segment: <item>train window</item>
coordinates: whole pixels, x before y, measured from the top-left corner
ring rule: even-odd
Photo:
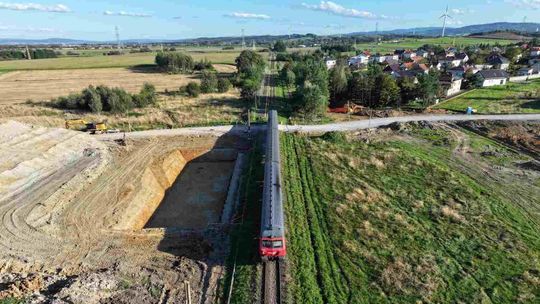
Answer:
[[[283,247],[283,242],[281,241],[274,241],[273,244],[273,248],[279,248]]]
[[[283,247],[283,242],[281,241],[275,241],[263,240],[262,242],[262,246],[266,248],[279,248]]]

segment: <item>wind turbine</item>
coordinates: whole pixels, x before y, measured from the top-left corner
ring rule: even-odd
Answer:
[[[445,33],[446,29],[447,21],[448,18],[452,18],[449,14],[449,9],[448,5],[447,5],[445,13],[439,18],[444,20],[443,22],[442,37],[445,37]]]

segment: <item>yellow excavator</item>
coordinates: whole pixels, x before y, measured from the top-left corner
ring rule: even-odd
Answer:
[[[65,125],[66,129],[73,129],[85,132],[88,132],[92,134],[100,134],[105,133],[109,130],[108,129],[105,122],[98,123],[92,122],[88,122],[82,119],[69,119],[71,120],[66,120]]]

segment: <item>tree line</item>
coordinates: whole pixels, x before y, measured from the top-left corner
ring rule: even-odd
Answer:
[[[13,60],[28,59],[26,50],[23,51],[19,50],[0,50],[0,60]],[[53,50],[49,49],[29,49],[31,59],[36,59],[57,58],[58,54]]]

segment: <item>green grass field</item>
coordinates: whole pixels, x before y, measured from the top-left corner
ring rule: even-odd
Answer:
[[[153,64],[156,53],[139,53],[137,54],[128,54],[120,56],[104,56],[100,55],[81,57],[63,57],[50,59],[30,60],[0,61],[0,71],[29,70],[49,70],[72,69],[127,67],[131,67],[139,65]],[[241,51],[206,52],[202,51],[191,51],[189,53],[195,61],[206,59],[217,64],[233,64]]]
[[[517,83],[512,83],[502,86],[483,88],[478,89],[441,103],[433,107],[435,109],[443,109],[452,111],[463,112],[470,106],[477,110],[479,114],[517,113],[540,113],[540,79],[535,81],[523,84]]]
[[[439,45],[443,47],[452,47],[450,46],[462,47],[472,45],[487,44],[491,44],[493,45],[497,43],[504,45],[517,42],[510,40],[490,39],[459,37],[454,38],[452,37],[447,37],[443,38],[431,38],[413,39],[409,38],[400,40],[397,42],[383,42],[378,45],[371,43],[363,43],[357,44],[357,49],[362,50],[370,50],[373,52],[387,53],[392,52],[396,49],[416,49],[426,44],[430,44]]]
[[[381,141],[370,139],[370,144],[338,134],[330,134],[317,138],[289,135],[282,135],[282,165],[286,203],[285,207],[288,231],[288,253],[290,280],[287,303],[535,303],[540,295],[540,220],[512,200],[523,195],[511,185],[503,185],[488,181],[480,168],[456,157],[452,152],[457,145],[447,130],[415,129],[408,133],[412,138],[408,140],[387,140],[388,135],[381,135]],[[502,151],[506,149],[489,140],[483,139],[470,149],[485,149],[485,143]],[[531,207],[540,203],[540,196],[526,197]],[[530,185],[538,195],[538,178]],[[467,154],[481,158],[480,150]],[[512,158],[503,165],[511,167]]]

